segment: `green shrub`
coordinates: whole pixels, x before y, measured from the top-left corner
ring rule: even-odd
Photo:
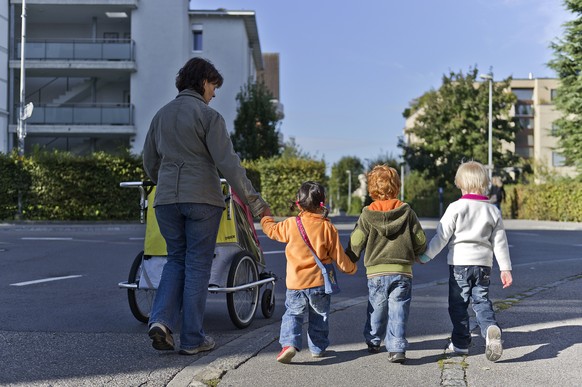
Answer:
[[[505,201],[502,205],[503,215],[510,218],[519,219],[548,220],[582,222],[582,183],[574,180],[560,180],[549,183],[539,184],[520,185],[505,186],[507,196]]]
[[[247,170],[256,171],[260,174],[260,183],[258,184],[262,196],[269,204],[274,215],[281,216],[287,216],[295,213],[289,209],[295,199],[297,191],[303,182],[309,180],[316,181],[326,185],[325,168],[325,163],[322,161],[317,161],[309,159],[295,158],[272,158],[270,159],[261,159],[250,162],[246,161],[243,164]]]

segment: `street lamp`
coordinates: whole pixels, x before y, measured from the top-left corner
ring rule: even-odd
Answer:
[[[347,214],[349,214],[351,209],[351,170],[346,170],[346,172],[348,175],[348,207]]]
[[[488,164],[489,178],[491,182],[494,165],[493,167],[492,144],[492,92],[493,76],[488,74],[484,74],[480,75],[481,79],[489,81],[489,101],[488,124]]]

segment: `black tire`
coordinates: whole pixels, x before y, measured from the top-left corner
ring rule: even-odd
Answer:
[[[133,289],[128,289],[128,301],[131,312],[137,320],[144,323],[148,323],[156,291],[152,289],[142,289],[137,288]],[[144,254],[142,250],[135,258],[131,267],[128,278],[128,283],[139,285],[142,272],[142,262]]]
[[[227,304],[229,315],[234,325],[242,329],[248,327],[254,318],[258,306],[259,290],[259,285],[246,289],[237,291],[230,293],[226,293]],[[230,267],[227,283],[227,287],[234,287],[258,281],[258,273],[256,261],[248,251],[241,251],[235,255]]]
[[[273,301],[271,304],[271,296],[273,292],[273,290],[269,288],[265,289],[262,295],[261,304],[261,309],[262,313],[265,318],[271,318],[273,315],[275,308],[275,300],[273,297]]]

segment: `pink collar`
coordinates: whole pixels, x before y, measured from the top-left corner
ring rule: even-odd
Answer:
[[[490,199],[486,196],[475,194],[466,194],[461,197],[461,199],[480,200],[488,200]]]

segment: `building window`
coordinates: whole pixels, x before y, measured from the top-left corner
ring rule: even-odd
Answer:
[[[203,49],[203,29],[201,24],[193,24],[192,27],[193,47],[193,51],[202,51]]]
[[[554,101],[556,99],[558,91],[557,89],[551,89],[550,92],[551,97],[551,101]]]
[[[559,127],[557,123],[553,122],[552,124],[551,133],[552,136],[556,136],[558,131]]]
[[[516,95],[517,99],[521,101],[532,101],[533,99],[533,89],[531,88],[513,88],[512,91],[514,95]]]
[[[552,152],[552,165],[555,167],[561,167],[565,165],[565,157],[562,155],[556,152]]]

